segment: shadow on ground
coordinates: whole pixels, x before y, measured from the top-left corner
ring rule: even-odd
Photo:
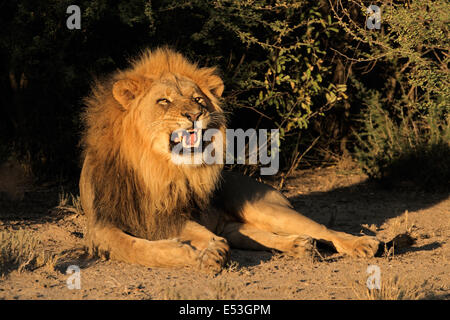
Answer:
[[[50,187],[33,187],[24,192],[20,199],[12,199],[6,194],[0,191],[0,221],[6,224],[12,221],[20,221],[25,224],[28,225],[47,222],[55,222],[65,217],[66,215],[71,213],[56,209],[60,201],[60,195],[64,193],[67,189],[60,186],[54,186]],[[76,194],[78,191],[71,186],[70,190],[75,190],[71,193]]]
[[[339,231],[355,232],[359,232],[363,224],[380,226],[389,219],[394,218],[402,214],[406,211],[413,212],[426,209],[432,207],[445,200],[449,197],[449,192],[443,192],[433,193],[420,191],[412,188],[391,188],[387,189],[383,188],[376,182],[367,181],[349,186],[336,188],[330,191],[318,192],[311,192],[307,194],[289,197],[290,202],[294,205],[295,209],[302,214]]]

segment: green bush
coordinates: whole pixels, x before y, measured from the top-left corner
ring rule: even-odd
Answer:
[[[357,134],[359,145],[355,151],[355,155],[364,171],[372,178],[381,179],[387,182],[409,181],[428,190],[439,189],[448,189],[450,185],[450,117],[448,113],[444,115],[442,110],[424,114],[419,110],[413,110],[406,114],[399,108],[395,110],[394,115],[389,113],[378,104],[369,104],[362,117],[363,130]]]
[[[411,180],[419,186],[427,188],[450,188],[450,89],[448,65],[450,61],[450,46],[448,24],[450,20],[448,14],[450,7],[449,2],[442,0],[414,0],[407,3],[396,4],[390,3],[381,7],[382,17],[382,30],[366,30],[360,24],[354,23],[349,15],[335,11],[342,29],[346,31],[353,40],[357,40],[368,46],[361,50],[353,50],[354,62],[372,62],[372,67],[379,62],[384,73],[376,79],[378,83],[370,88],[363,84],[361,78],[351,77],[351,87],[357,92],[355,101],[364,106],[359,116],[360,126],[355,132],[358,143],[354,154],[363,169],[370,177],[391,180]],[[356,6],[365,11],[364,6],[355,1]]]
[[[29,162],[35,175],[57,177],[77,177],[79,173],[79,114],[82,109],[82,98],[88,94],[92,79],[127,66],[127,60],[137,55],[142,48],[169,45],[203,65],[218,65],[226,84],[225,100],[226,110],[233,111],[229,122],[231,127],[248,128],[279,128],[281,136],[281,166],[294,168],[311,145],[328,153],[351,150],[352,144],[345,145],[351,128],[358,133],[361,142],[357,156],[369,174],[376,176],[406,149],[406,141],[416,133],[404,134],[404,130],[414,128],[422,136],[412,144],[412,150],[436,140],[430,136],[432,123],[438,126],[439,146],[446,145],[449,107],[448,52],[448,18],[449,4],[443,0],[414,0],[404,4],[382,6],[382,30],[364,29],[365,5],[357,1],[265,0],[157,0],[77,1],[82,13],[81,30],[68,30],[65,25],[66,9],[73,2],[50,0],[7,1],[0,11],[1,26],[0,35],[0,85],[3,89],[0,124],[0,160],[9,158],[10,154]],[[377,136],[379,132],[370,128],[388,126],[390,131],[399,133],[393,146]],[[360,106],[364,106],[363,115],[371,115],[365,123],[355,122],[355,116],[360,115]],[[320,161],[320,153],[312,149],[310,154]],[[390,120],[382,122],[376,114],[384,114]]]

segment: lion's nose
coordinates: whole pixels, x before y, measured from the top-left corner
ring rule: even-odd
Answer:
[[[195,113],[191,112],[186,112],[180,114],[185,117],[191,121],[194,122],[198,120],[203,113],[202,109],[200,112]]]

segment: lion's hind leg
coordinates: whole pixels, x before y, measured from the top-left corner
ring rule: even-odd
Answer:
[[[221,195],[223,204],[227,212],[239,217],[240,220],[252,226],[257,229],[278,234],[303,235],[310,237],[321,242],[332,244],[338,252],[358,257],[371,257],[378,253],[381,243],[380,241],[373,237],[366,236],[360,237],[332,230],[314,221],[294,210],[290,203],[281,193],[267,185],[258,182],[250,178],[231,173],[224,173],[224,180]]]
[[[222,233],[221,233],[228,241],[232,247],[241,249],[258,250],[272,250],[274,249],[295,257],[301,257],[310,256],[313,250],[313,239],[306,236],[297,235],[277,234],[267,231],[255,228],[254,226],[247,224],[234,222],[226,224]]]
[[[305,235],[319,241],[332,244],[338,252],[347,254],[356,257],[372,257],[377,253],[381,242],[374,237],[366,236],[356,236],[342,232],[332,230],[302,215],[288,206],[284,203],[276,203],[272,201],[258,200],[244,207],[241,215],[245,221],[259,229],[276,233]]]

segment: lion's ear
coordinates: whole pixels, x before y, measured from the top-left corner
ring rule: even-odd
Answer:
[[[142,92],[143,88],[143,84],[139,81],[130,79],[123,79],[115,82],[112,89],[112,93],[114,98],[127,110],[128,110],[131,103],[136,97],[138,95]]]
[[[208,83],[208,88],[212,94],[216,96],[216,97],[220,97],[222,94],[224,90],[224,84],[222,80],[219,76],[215,75],[210,75],[212,76],[209,76],[207,81]]]

